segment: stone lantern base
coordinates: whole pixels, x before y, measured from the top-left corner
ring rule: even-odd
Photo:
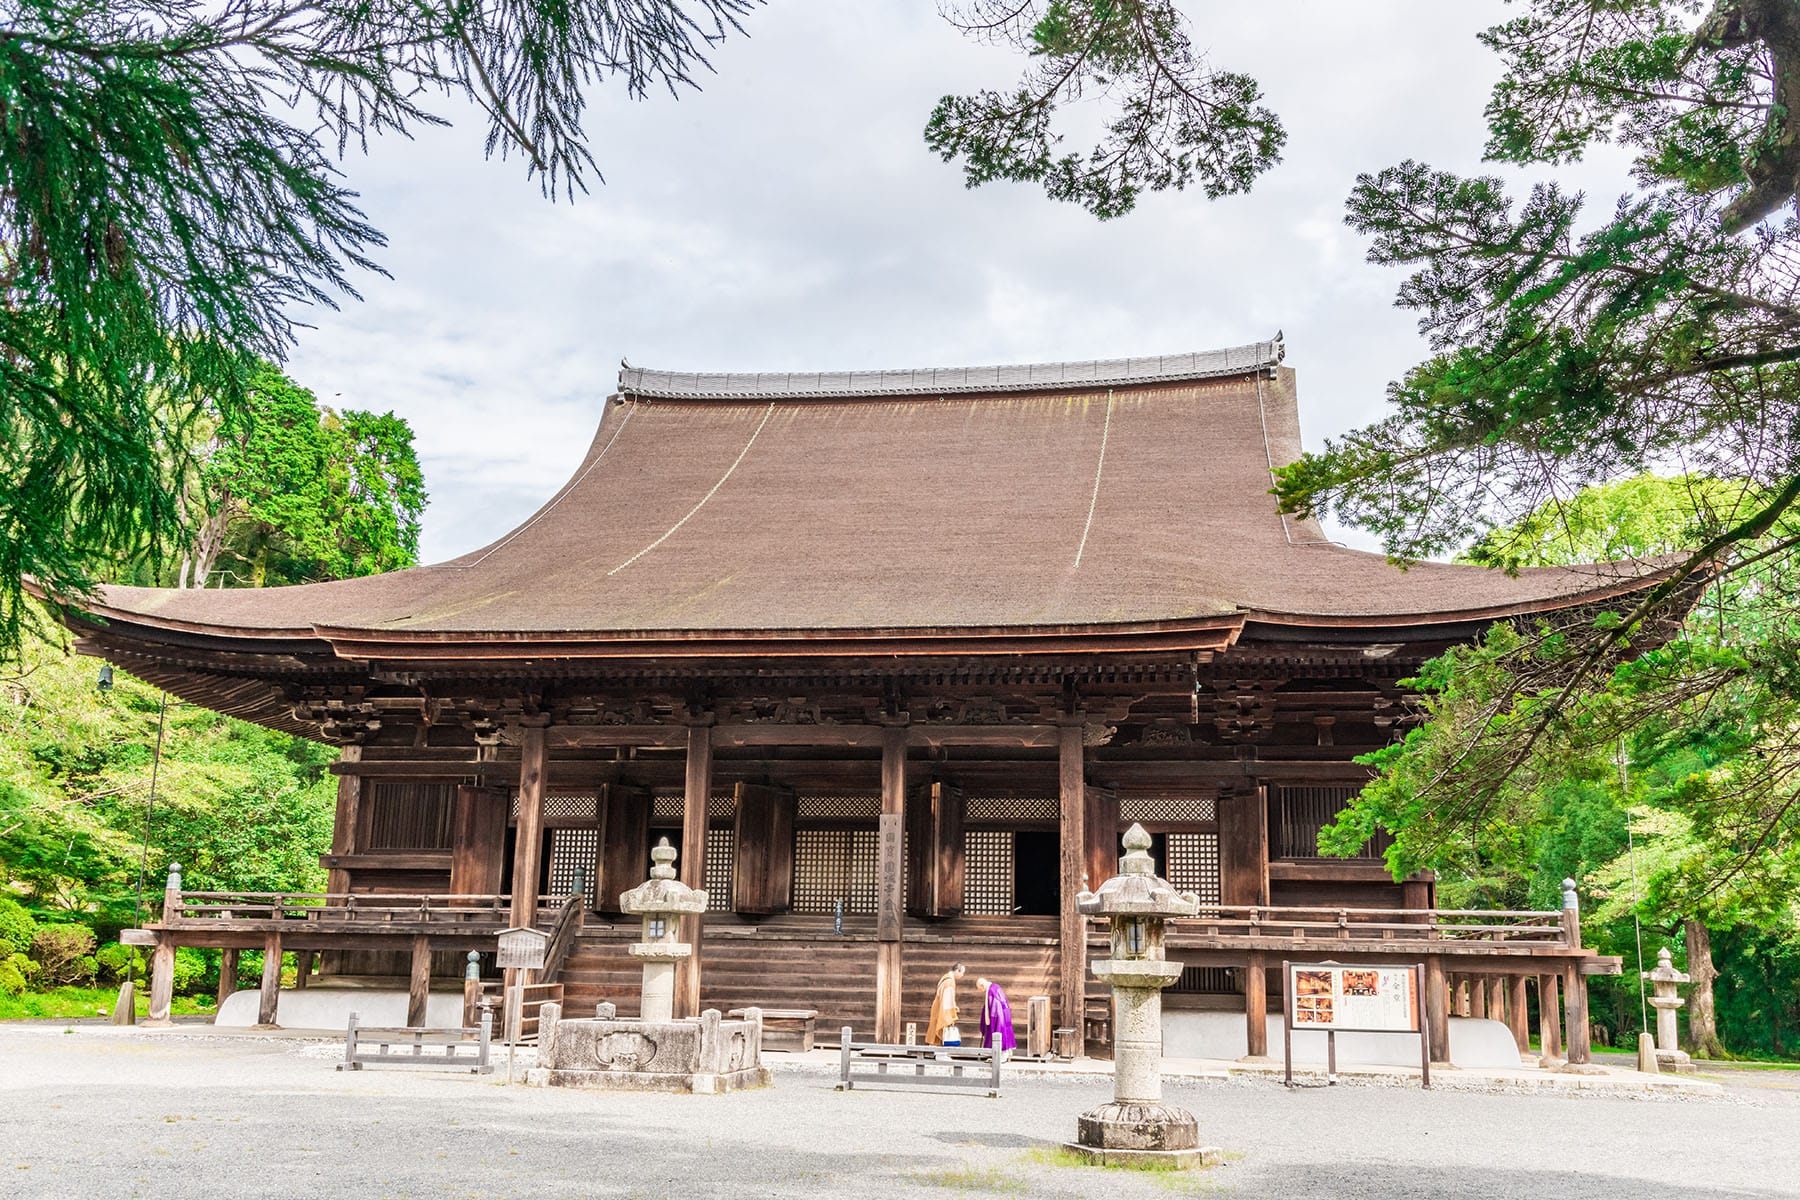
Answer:
[[[1064,1146],[1097,1165],[1165,1165],[1180,1168],[1215,1165],[1222,1160],[1219,1148],[1200,1146],[1196,1117],[1184,1109],[1168,1104],[1113,1101],[1086,1112],[1078,1118],[1078,1140]]]

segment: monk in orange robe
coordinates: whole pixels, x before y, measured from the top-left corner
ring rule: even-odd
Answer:
[[[943,1045],[945,1028],[956,1026],[958,1011],[955,994],[955,982],[965,974],[966,969],[963,963],[957,963],[939,979],[931,1009],[927,1037],[927,1044]]]

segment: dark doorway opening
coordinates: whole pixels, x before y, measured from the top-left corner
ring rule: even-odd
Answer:
[[[1057,915],[1060,911],[1060,836],[1055,831],[1020,831],[1015,834],[1014,863],[1014,892],[1015,912],[1022,915]]]

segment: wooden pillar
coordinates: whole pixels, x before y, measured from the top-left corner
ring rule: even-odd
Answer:
[[[1083,726],[1080,720],[1074,720],[1059,727],[1060,849],[1060,1012],[1056,1022],[1075,1029],[1079,1041],[1084,1024],[1086,973],[1086,919],[1076,908],[1077,895],[1082,889],[1086,842],[1085,819]],[[1089,885],[1096,887],[1104,881],[1094,880]]]
[[[1562,1059],[1562,1044],[1560,1022],[1558,976],[1546,973],[1538,976],[1540,1047],[1544,1057],[1558,1060]]]
[[[1485,1019],[1487,1015],[1487,990],[1483,976],[1470,976],[1465,983],[1468,997],[1468,1015],[1474,1019]]]
[[[361,775],[348,774],[339,777],[337,803],[334,818],[332,849],[333,855],[351,855],[357,853],[359,846],[358,835],[363,782]],[[347,869],[333,868],[328,871],[327,891],[331,893],[345,893],[351,890],[351,873]],[[344,763],[356,763],[362,761],[362,746],[349,745],[341,748],[339,762]]]
[[[680,881],[695,889],[704,889],[707,845],[708,811],[712,781],[712,730],[709,723],[696,722],[688,726],[682,841],[679,869]],[[687,914],[681,920],[682,940],[691,947],[690,955],[678,965],[673,1014],[678,1017],[696,1016],[700,1013],[703,914]]]
[[[406,1026],[421,1029],[426,1023],[429,992],[431,959],[427,936],[420,934],[412,937],[408,1004]]]
[[[1438,1063],[1449,1063],[1449,1030],[1450,998],[1442,958],[1432,954],[1425,959],[1425,1019],[1429,1032],[1431,1062]]]
[[[221,949],[219,976],[216,997],[217,1005],[222,1007],[224,1003],[237,989],[237,978],[239,959],[239,950],[234,948]]]
[[[173,940],[167,935],[159,935],[151,953],[150,969],[151,975],[148,1008],[144,1025],[151,1027],[168,1026],[170,1022],[176,949]]]
[[[308,986],[309,978],[313,968],[314,952],[310,950],[296,951],[296,979],[295,984],[296,990],[304,989]]]
[[[274,1027],[277,1023],[278,1006],[283,952],[279,933],[264,934],[263,954],[264,958],[259,991],[258,1024],[265,1027]]]
[[[545,730],[540,726],[527,726],[521,730],[521,759],[511,900],[510,922],[513,927],[535,927],[539,898],[543,828],[542,804],[546,769]]]
[[[1506,1009],[1507,989],[1507,981],[1505,977],[1496,975],[1488,978],[1487,983],[1488,994],[1487,1001],[1487,1011],[1490,1019],[1505,1021],[1509,1020]]]
[[[1571,963],[1563,969],[1562,984],[1566,1031],[1566,1061],[1575,1067],[1591,1063],[1590,1030],[1586,982],[1577,964]]]
[[[1507,1022],[1521,1056],[1528,1055],[1530,1050],[1526,976],[1522,975],[1513,975],[1508,977],[1509,994],[1506,1008]]]
[[[907,734],[904,726],[891,726],[882,730],[881,791],[877,878],[878,896],[875,1041],[895,1045],[901,1040],[903,922],[904,840]],[[928,847],[915,847],[915,853],[928,852]]]
[[[1245,970],[1244,983],[1246,1018],[1247,1056],[1251,1058],[1264,1058],[1268,1056],[1267,1033],[1268,999],[1267,992],[1267,978],[1268,966],[1265,953],[1253,951],[1248,954],[1248,963]]]

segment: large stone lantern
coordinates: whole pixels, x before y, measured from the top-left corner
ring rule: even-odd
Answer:
[[[1643,979],[1652,984],[1653,992],[1647,1002],[1657,1010],[1656,1057],[1658,1068],[1679,1073],[1694,1071],[1690,1056],[1679,1048],[1677,1013],[1686,1003],[1678,993],[1678,985],[1689,982],[1690,976],[1673,968],[1671,951],[1664,946],[1658,953],[1658,965],[1654,970],[1642,973]]]
[[[648,881],[621,894],[619,903],[622,912],[643,917],[642,941],[629,946],[629,954],[643,961],[641,1019],[645,1021],[672,1021],[676,964],[691,955],[691,946],[678,940],[679,916],[706,912],[709,897],[705,891],[693,889],[679,881],[673,864],[677,855],[665,836],[651,852],[653,864]]]
[[[1217,1150],[1199,1148],[1197,1121],[1189,1111],[1162,1102],[1161,1058],[1162,1054],[1161,991],[1179,980],[1183,964],[1165,960],[1164,926],[1167,918],[1194,915],[1200,906],[1197,895],[1177,893],[1169,883],[1156,875],[1150,853],[1151,837],[1136,823],[1124,835],[1120,874],[1102,884],[1096,892],[1079,894],[1076,906],[1081,913],[1107,916],[1111,927],[1111,957],[1092,964],[1095,976],[1112,987],[1114,1003],[1114,1100],[1079,1117],[1078,1140],[1069,1147],[1098,1163],[1163,1162],[1186,1167],[1217,1160]]]

